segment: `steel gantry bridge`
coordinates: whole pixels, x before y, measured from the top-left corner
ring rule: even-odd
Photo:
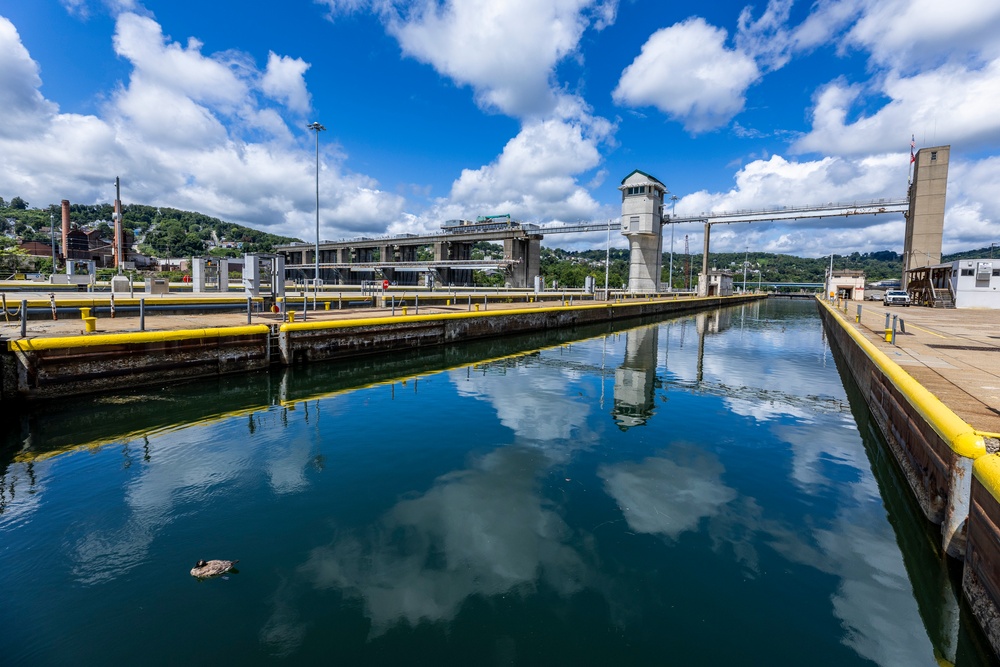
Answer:
[[[310,254],[313,244],[299,243],[276,247],[277,251],[286,256],[286,269],[306,272],[315,267],[342,277],[344,272],[363,274],[357,278],[374,275],[394,278],[398,272],[405,282],[414,284],[418,273],[434,273],[443,281],[470,281],[472,270],[502,271],[510,277],[513,287],[528,287],[534,276],[540,273],[540,241],[546,235],[622,230],[621,221],[539,225],[517,222],[506,216],[489,216],[506,218],[505,222],[448,221],[440,233],[416,235],[406,234],[373,238],[365,237],[320,243],[319,263]],[[662,225],[700,223],[704,225],[704,248],[702,258],[702,273],[707,275],[711,225],[783,221],[896,213],[905,213],[909,206],[909,199],[880,199],[863,203],[833,204],[703,213],[698,215],[662,217]],[[471,258],[471,246],[480,241],[501,241],[504,246],[503,258],[476,260]],[[434,249],[434,260],[418,260],[417,249],[431,245]]]

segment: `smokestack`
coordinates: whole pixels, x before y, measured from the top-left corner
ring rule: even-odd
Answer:
[[[61,202],[62,224],[62,257],[65,262],[67,256],[68,248],[67,243],[70,224],[70,204],[69,200],[62,199]]]

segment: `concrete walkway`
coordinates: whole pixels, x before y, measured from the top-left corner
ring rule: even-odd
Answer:
[[[862,310],[861,321],[854,326],[889,357],[969,424],[981,432],[1000,433],[1000,311],[981,309],[934,309],[922,307],[887,307],[878,302],[847,302],[846,311],[842,305],[839,310],[850,323],[856,319],[858,305]],[[897,332],[895,345],[885,342],[885,313],[903,318],[905,333]]]

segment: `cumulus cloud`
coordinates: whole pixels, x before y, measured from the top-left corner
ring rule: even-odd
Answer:
[[[736,174],[734,187],[725,192],[698,191],[677,201],[677,216],[699,215],[703,213],[743,210],[758,210],[769,207],[815,205],[830,203],[865,203],[880,199],[904,199],[906,194],[909,155],[888,153],[852,159],[829,157],[820,160],[799,162],[776,155],[749,163]],[[721,251],[738,251],[750,245],[761,251],[818,256],[829,253],[832,247],[841,253],[857,251],[864,252],[901,247],[904,221],[900,214],[873,217],[831,218],[782,224],[758,223],[751,225],[717,225],[712,232],[712,248]]]
[[[612,97],[617,103],[630,106],[653,106],[669,116],[683,123],[688,131],[696,133],[714,129],[726,123],[744,108],[746,89],[760,77],[760,71],[753,58],[744,52],[726,47],[727,35],[725,30],[711,26],[700,18],[693,18],[658,31],[643,44],[640,55],[623,71]]]
[[[405,55],[430,65],[438,72],[459,84],[472,86],[477,102],[482,108],[521,118],[544,116],[552,112],[559,104],[558,86],[554,83],[554,69],[557,63],[576,51],[582,34],[590,26],[599,31],[616,20],[617,0],[510,0],[500,3],[489,0],[368,0],[324,0],[333,15],[355,12],[369,5],[383,15],[388,30],[398,41]]]
[[[303,78],[310,65],[299,58],[293,58],[286,56],[279,56],[273,52],[269,52],[267,67],[261,82],[262,89],[268,96],[285,104],[294,111],[302,113],[308,112],[310,108],[310,97]]]
[[[544,220],[558,219],[590,219],[600,207],[588,191],[576,181],[574,176],[598,166],[602,159],[597,145],[610,138],[612,125],[603,119],[580,116],[574,118],[552,118],[525,123],[518,135],[511,139],[495,161],[476,170],[465,169],[453,184],[450,197],[453,203],[464,205],[470,210],[494,209],[508,211],[515,215]]]
[[[56,106],[44,99],[38,89],[42,85],[38,66],[21,42],[17,29],[8,19],[0,16],[0,105],[4,110],[4,122],[0,124],[0,136],[15,137],[25,132],[39,128],[44,124],[43,118],[55,112]]]
[[[306,130],[292,134],[282,114],[307,112],[311,101],[302,76],[310,65],[299,59],[271,53],[262,72],[248,55],[235,51],[205,55],[197,38],[182,44],[166,36],[154,19],[125,11],[117,17],[113,43],[116,53],[131,66],[129,77],[110,95],[97,116],[65,113],[41,94],[42,74],[11,22],[0,16],[0,100],[6,112],[0,132],[0,166],[8,192],[38,203],[65,198],[86,203],[110,200],[114,175],[122,174],[125,200],[190,209],[280,234],[310,238],[315,207],[314,168]],[[345,169],[346,158],[332,141],[323,148],[320,193],[324,216],[324,236],[335,238],[357,230],[383,231],[386,220],[401,215],[403,198],[382,191],[374,178]]]
[[[890,73],[876,90],[839,81],[831,83],[818,92],[812,114],[812,130],[792,144],[794,153],[817,152],[845,155],[862,155],[899,148],[908,142],[910,131],[933,142],[938,136],[953,145],[973,147],[1000,139],[1000,119],[994,111],[1000,103],[1000,57],[980,68],[972,69],[957,65],[947,65],[907,77]],[[853,111],[864,101],[864,97],[874,93],[886,95],[890,100],[872,114],[855,117]]]
[[[904,70],[917,66],[937,65],[943,62],[981,61],[982,56],[991,59],[1000,56],[1000,45],[996,38],[1000,28],[1000,4],[973,0],[954,0],[944,3],[933,0],[863,0],[860,4],[860,17],[847,34],[845,43],[869,51],[874,63]]]

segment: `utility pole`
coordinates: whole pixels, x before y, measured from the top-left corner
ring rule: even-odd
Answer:
[[[673,266],[674,238],[674,224],[671,222],[671,238],[670,253],[669,276],[669,291],[673,290],[672,272]],[[677,195],[672,194],[670,198],[672,204],[671,219],[676,217],[675,212],[676,202],[678,199]]]

